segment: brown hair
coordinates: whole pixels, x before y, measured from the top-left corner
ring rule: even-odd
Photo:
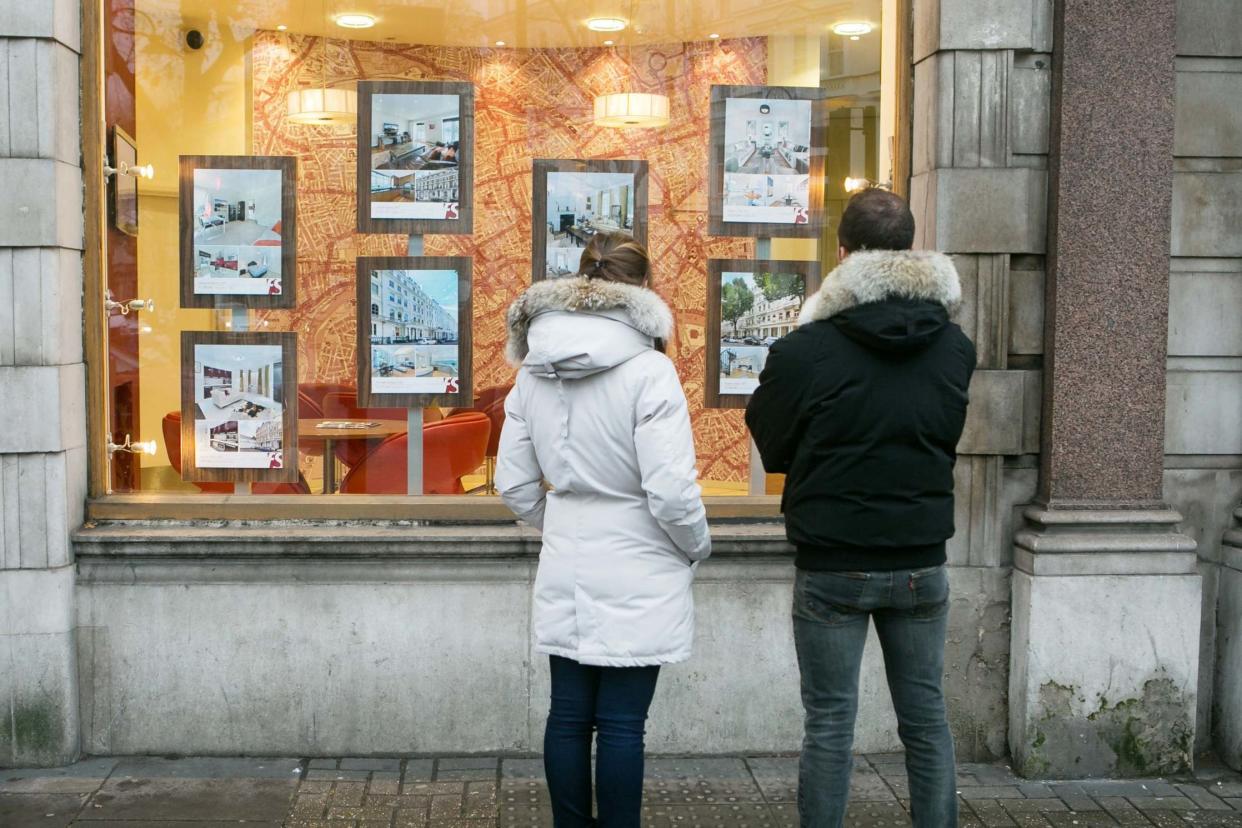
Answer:
[[[591,237],[580,259],[578,276],[589,278],[599,278],[639,286],[649,286],[650,264],[647,250],[630,235],[621,231],[597,232]]]

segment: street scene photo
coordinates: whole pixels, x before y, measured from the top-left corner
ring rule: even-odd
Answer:
[[[279,295],[282,291],[282,197],[283,173],[279,170],[255,169],[195,169],[193,193],[194,293],[202,295]]]
[[[597,232],[619,230],[633,233],[635,176],[631,173],[579,172],[554,172],[547,173],[547,209],[545,218],[547,231],[545,274],[547,278],[561,278],[577,274],[582,253],[589,239]]]
[[[458,311],[459,305],[459,273],[454,270],[372,270],[370,276],[371,310],[371,394],[434,394],[457,393],[460,352]]]
[[[377,94],[372,97],[372,119],[369,145],[371,177],[370,216],[377,219],[456,219],[459,199],[459,165],[463,159],[460,138],[460,97],[454,94]]]
[[[789,224],[805,224],[808,220],[812,101],[729,97],[725,103],[725,150],[723,219],[730,222]]]
[[[751,394],[758,385],[758,378],[766,363],[769,346],[795,328],[806,293],[805,281],[802,275],[790,273],[760,273],[725,271],[721,278],[721,326],[719,384],[719,394]]]
[[[195,464],[202,468],[271,469],[282,468],[283,430],[283,389],[282,348],[278,345],[227,345],[197,344],[194,348],[194,414]]]

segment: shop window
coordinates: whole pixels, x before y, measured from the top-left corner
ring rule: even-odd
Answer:
[[[705,308],[711,259],[821,260],[807,274],[827,272],[833,265],[835,222],[846,199],[845,178],[892,182],[894,148],[904,140],[897,92],[898,38],[884,35],[906,12],[891,0],[799,4],[660,2],[637,4],[624,32],[593,33],[574,4],[546,1],[503,15],[469,3],[449,16],[386,0],[357,0],[349,9],[375,17],[371,29],[343,29],[311,4],[258,4],[236,0],[108,0],[99,11],[106,41],[105,120],[156,173],[138,181],[137,222],[107,232],[102,279],[116,297],[152,299],[154,308],[111,317],[105,353],[94,355],[107,403],[108,432],[156,443],[155,455],[115,457],[106,478],[113,493],[223,495],[233,490],[311,500],[406,491],[399,441],[425,445],[426,491],[488,502],[496,432],[513,369],[505,362],[504,310],[533,278],[571,275],[586,234],[611,227],[644,236],[654,261],[654,285],[673,308],[678,326],[668,346],[690,403],[701,477],[707,496],[748,494],[750,453],[741,410],[708,405]],[[731,180],[717,197],[764,207],[824,213],[819,238],[711,233],[712,87],[814,87],[824,102],[823,147],[812,146],[797,114],[756,110],[721,156]],[[728,365],[757,373],[765,349],[794,325],[805,292],[775,292],[743,280],[726,291],[741,311],[718,326],[736,347]],[[584,188],[555,190],[567,166],[550,166],[545,193],[531,193],[534,160],[626,162]],[[411,441],[409,405],[368,401],[358,386],[365,373],[371,387],[438,388],[398,398],[420,399],[423,435],[441,429],[435,440]],[[600,114],[604,98],[629,106],[664,101],[649,127],[610,126]],[[806,178],[815,157],[825,158],[817,205],[802,204],[781,178]],[[467,265],[360,268],[359,259],[407,257],[411,250]],[[468,228],[439,232],[419,205],[463,206]],[[379,219],[409,215],[419,231],[363,225],[358,199]],[[212,466],[212,474],[198,478],[187,468],[186,441]],[[841,21],[869,23],[867,33],[847,38],[831,32]],[[542,251],[532,250],[531,226],[548,228]],[[360,363],[360,332],[367,335],[368,371]],[[286,443],[293,468],[276,466]]]

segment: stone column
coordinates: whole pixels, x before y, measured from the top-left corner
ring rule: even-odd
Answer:
[[[74,630],[74,569],[68,533],[81,523],[86,484],[82,302],[83,207],[79,115],[80,10],[78,0],[0,0],[0,181],[7,183],[0,203],[0,433],[0,766],[53,765],[73,761],[79,754],[78,706]]]
[[[1174,106],[1175,0],[1056,0],[1049,189],[1044,392],[1039,505],[1025,511],[1027,526],[1016,534],[1010,696],[1010,741],[1016,767],[1023,775],[1067,777],[1171,773],[1191,766],[1195,733],[1201,590],[1193,540],[1177,531],[1181,516],[1162,503]]]

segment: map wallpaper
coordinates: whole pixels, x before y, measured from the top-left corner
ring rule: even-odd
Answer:
[[[286,121],[286,93],[299,87],[362,80],[407,79],[469,81],[475,83],[475,224],[473,236],[426,236],[425,255],[474,257],[474,390],[509,382],[513,372],[504,360],[505,310],[529,282],[531,247],[531,158],[644,159],[649,162],[649,222],[654,286],[673,309],[678,326],[667,351],[677,366],[690,405],[701,477],[717,481],[745,481],[749,452],[741,411],[704,410],[706,270],[708,258],[752,258],[752,240],[708,238],[706,208],[710,85],[760,85],[765,83],[767,50],[764,38],[612,49],[485,49],[334,40],[259,32],[253,48],[253,154],[298,157],[298,307],[293,310],[258,312],[259,326],[298,332],[300,381],[355,382],[355,257],[406,254],[406,236],[356,233],[356,142],[354,126],[313,127]],[[666,93],[671,99],[671,124],[662,130],[621,130],[595,127],[591,120],[594,95],[626,89]]]

